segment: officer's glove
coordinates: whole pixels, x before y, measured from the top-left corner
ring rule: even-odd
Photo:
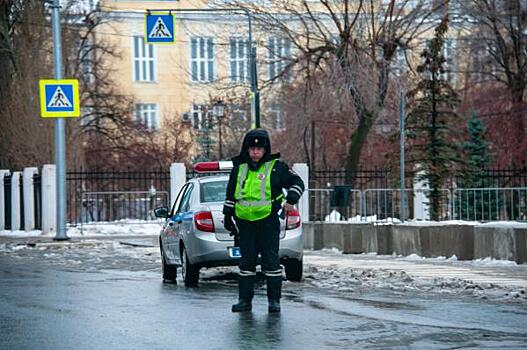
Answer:
[[[231,236],[237,234],[238,234],[238,230],[231,215],[225,215],[224,218],[224,228],[228,231],[229,231]]]
[[[224,228],[229,231],[229,235],[234,237],[234,244],[235,246],[239,246],[239,233],[237,228],[234,222],[233,217],[229,215],[225,215],[224,220]]]

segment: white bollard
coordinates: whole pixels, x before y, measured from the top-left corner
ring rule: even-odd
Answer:
[[[42,234],[52,234],[56,232],[57,224],[57,220],[56,216],[57,210],[57,201],[56,178],[56,166],[53,164],[45,164],[42,169],[42,182],[41,186],[42,190]]]
[[[23,192],[24,214],[24,227],[25,231],[30,231],[35,229],[35,212],[34,179],[34,175],[38,173],[38,168],[34,167],[28,167],[23,170]]]
[[[7,170],[0,170],[0,231],[5,229],[5,203],[4,180],[5,176],[9,176],[11,171]]]
[[[294,163],[293,166],[293,170],[300,176],[304,183],[305,189],[303,194],[298,204],[298,208],[301,215],[302,222],[306,222],[309,221],[309,200],[308,196],[309,182],[309,169],[306,163]]]
[[[20,230],[21,226],[21,206],[20,185],[21,171],[17,171],[13,173],[11,179],[11,231],[16,231]]]
[[[170,198],[169,209],[172,207],[180,191],[186,182],[186,169],[184,163],[172,163],[170,167]]]
[[[424,175],[422,171],[415,176],[413,183],[414,197],[413,201],[414,211],[414,219],[419,220],[430,220],[430,211],[429,213],[430,202],[426,195],[430,188],[426,180],[417,180],[417,177]]]

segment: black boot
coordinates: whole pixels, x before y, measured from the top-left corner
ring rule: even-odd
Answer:
[[[267,293],[269,305],[268,310],[270,312],[280,312],[281,284],[282,286],[282,276],[275,276],[269,277],[268,275],[267,280]]]
[[[254,294],[254,276],[242,276],[240,275],[238,279],[239,295],[239,303],[232,305],[232,312],[238,312],[251,311],[252,307],[252,301]]]
[[[242,312],[251,311],[252,309],[252,303],[247,301],[243,299],[240,299],[238,303],[233,305],[232,306],[232,312]]]

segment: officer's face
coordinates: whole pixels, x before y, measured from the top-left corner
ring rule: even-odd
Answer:
[[[263,157],[265,153],[265,149],[262,147],[249,147],[249,155],[250,159],[254,162],[259,162],[262,157]]]

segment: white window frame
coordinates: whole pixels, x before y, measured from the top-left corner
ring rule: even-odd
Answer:
[[[230,81],[234,83],[239,83],[248,82],[250,77],[249,54],[249,50],[248,39],[241,37],[230,37],[229,42],[229,73]]]
[[[151,130],[158,130],[159,126],[159,120],[158,105],[154,103],[135,103],[134,114],[137,122],[138,122],[145,126],[146,129]]]
[[[189,68],[191,81],[194,82],[209,83],[214,81],[216,77],[215,58],[215,48],[214,39],[211,37],[195,36],[190,38],[189,45],[190,45],[189,52],[189,61],[190,65]]]
[[[286,58],[291,57],[292,45],[291,41],[286,37],[273,36],[268,38],[267,59],[267,79],[273,79],[280,75],[283,71],[287,65]],[[291,73],[287,73],[284,78],[289,81],[291,77]]]
[[[144,40],[144,36],[136,35],[132,35],[132,42],[131,50],[132,58],[132,78],[134,82],[156,82],[156,54],[155,45],[146,44]]]

